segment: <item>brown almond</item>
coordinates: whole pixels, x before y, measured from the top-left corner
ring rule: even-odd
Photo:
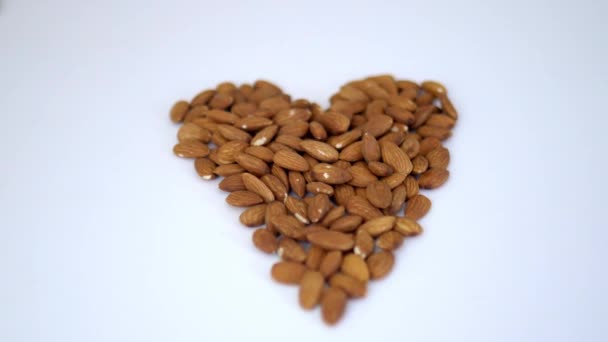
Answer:
[[[344,133],[340,135],[330,137],[327,141],[328,144],[339,150],[347,146],[356,141],[361,137],[362,133],[361,129],[354,129]]]
[[[282,234],[288,237],[295,239],[301,239],[304,237],[305,233],[304,225],[297,219],[291,215],[277,215],[270,218],[274,228]]]
[[[392,215],[398,213],[402,208],[405,201],[407,197],[407,193],[405,185],[402,184],[393,189],[391,203],[387,209],[387,212]]]
[[[452,132],[448,129],[439,127],[430,126],[428,125],[424,125],[420,127],[416,131],[420,136],[425,137],[434,137],[440,140],[444,140],[450,137]]]
[[[449,176],[449,171],[444,169],[438,168],[431,168],[420,176],[418,180],[418,183],[421,188],[428,189],[434,189],[444,184],[447,180]]]
[[[450,155],[448,149],[442,146],[438,146],[432,150],[425,155],[429,163],[429,168],[443,169],[447,169],[450,159]]]
[[[312,243],[321,247],[327,250],[339,250],[343,251],[348,250],[353,248],[354,243],[354,239],[352,235],[334,231],[322,231],[313,233],[307,235],[307,239]]]
[[[232,125],[236,123],[239,118],[239,116],[235,114],[221,110],[216,109],[212,109],[207,111],[207,117],[215,122],[219,123],[228,124]]]
[[[335,273],[340,267],[342,262],[342,251],[328,251],[323,258],[319,267],[320,271],[325,278],[329,277]]]
[[[332,288],[327,289],[322,296],[321,303],[321,307],[322,317],[324,322],[329,325],[333,325],[337,323],[342,317],[344,313],[347,301],[347,297],[344,291],[340,289],[331,287]]]
[[[249,154],[262,160],[267,163],[272,162],[273,156],[274,156],[274,152],[268,148],[263,146],[248,146],[244,151],[244,152]]]
[[[296,219],[305,224],[309,224],[310,222],[307,209],[308,205],[302,200],[296,198],[292,196],[286,196],[284,203],[288,211],[294,215]]]
[[[398,232],[404,236],[413,236],[421,234],[423,231],[422,227],[415,220],[404,217],[397,217],[395,222],[394,231]]]
[[[338,219],[331,224],[330,229],[331,230],[342,232],[351,232],[357,229],[361,224],[363,220],[362,217],[353,215],[347,215]]]
[[[421,106],[416,110],[414,114],[415,120],[412,126],[413,128],[417,128],[421,126],[426,123],[426,122],[430,117],[436,110],[436,107],[432,105],[427,105],[425,106]]]
[[[193,98],[190,105],[195,106],[206,105],[211,98],[215,95],[215,90],[206,90],[202,91]]]
[[[363,157],[368,163],[371,162],[379,161],[381,157],[380,146],[378,142],[374,136],[369,134],[364,134],[362,140],[362,144],[361,149]]]
[[[278,135],[280,136],[284,135],[297,137],[300,138],[307,134],[308,130],[309,130],[309,126],[308,122],[297,120],[283,126],[279,130]]]
[[[237,128],[241,129],[245,131],[257,131],[261,129],[269,126],[273,123],[271,119],[260,117],[253,116],[249,116],[237,120],[234,125]]]
[[[312,121],[309,125],[309,129],[311,134],[315,139],[319,140],[323,140],[327,139],[327,132],[324,127],[320,123],[316,121]]]
[[[318,181],[333,185],[346,183],[352,179],[351,175],[348,171],[332,165],[324,163],[319,163],[312,168],[312,174],[314,179]]]
[[[398,248],[402,245],[404,240],[404,236],[397,232],[393,230],[384,233],[379,236],[376,241],[376,245],[381,249],[390,251],[394,250]]]
[[[296,120],[299,120],[307,122],[311,118],[312,114],[309,109],[299,108],[292,108],[290,109],[286,109],[279,112],[275,115],[273,119],[274,119],[275,123],[281,126],[288,124]]]
[[[349,168],[349,172],[352,178],[349,183],[351,185],[357,187],[366,187],[370,184],[377,181],[377,177],[369,170],[368,166],[363,163],[357,163]]]
[[[262,203],[265,201],[257,194],[250,191],[235,191],[230,193],[226,199],[227,203],[233,206],[240,207],[247,207]]]
[[[371,235],[365,230],[358,230],[355,236],[355,245],[353,251],[356,255],[358,255],[364,259],[374,251],[375,245],[374,241]]]
[[[230,164],[235,162],[236,156],[239,153],[245,150],[248,146],[247,142],[239,141],[231,141],[224,144],[218,148],[217,157],[219,164]]]
[[[278,231],[272,222],[272,218],[275,216],[287,215],[287,211],[285,205],[281,202],[275,201],[267,204],[266,210],[265,217],[266,228],[272,232],[278,232]]]
[[[417,179],[413,176],[409,176],[405,179],[404,183],[406,190],[407,198],[409,199],[419,194],[419,187]]]
[[[306,185],[306,190],[311,193],[316,194],[322,193],[331,196],[334,194],[334,190],[332,186],[329,185],[322,182],[311,182],[307,184]]]
[[[409,199],[405,210],[405,217],[410,218],[414,220],[418,220],[423,217],[427,214],[431,207],[431,201],[425,196],[421,194],[418,194]]]
[[[211,133],[206,129],[199,126],[193,123],[186,123],[182,125],[178,131],[177,137],[180,142],[186,142],[192,140],[200,141],[204,143],[208,143],[211,137]]]
[[[235,157],[235,161],[240,165],[246,170],[257,176],[262,176],[270,171],[268,166],[265,162],[260,159],[243,152],[238,152]]]
[[[436,114],[432,114],[428,119],[425,124],[431,126],[439,127],[449,129],[453,128],[455,124],[455,120],[449,116],[448,115]]]
[[[281,261],[276,263],[272,266],[271,273],[272,278],[276,281],[280,283],[287,284],[299,284],[303,276],[306,271],[306,267],[301,263],[285,261]]]
[[[246,190],[246,188],[243,181],[240,173],[236,174],[225,177],[219,184],[218,187],[222,190],[228,192],[232,192]]]
[[[179,157],[186,158],[199,158],[208,156],[210,151],[207,145],[199,141],[185,141],[187,142],[182,142],[175,145],[173,149],[174,154]]]
[[[312,223],[316,223],[322,220],[331,208],[331,204],[328,195],[324,194],[317,194],[312,197],[311,203],[308,207],[308,217]]]
[[[269,144],[277,133],[279,128],[277,125],[271,125],[259,131],[251,140],[251,145],[254,146],[263,146]]]
[[[250,102],[242,102],[236,103],[231,107],[231,112],[239,116],[244,119],[247,118],[258,118],[253,116],[257,109],[257,104]],[[256,130],[266,126],[261,126],[255,129],[253,128],[259,125],[263,121],[258,121],[254,119],[252,120],[240,121],[243,119],[239,119],[235,124],[236,127],[247,130]],[[246,125],[251,121],[252,125]],[[245,123],[246,127],[243,127],[244,125]]]
[[[382,216],[382,212],[380,212],[377,208],[372,205],[365,199],[358,196],[352,196],[348,201],[346,205],[347,212],[352,215],[357,215],[363,217],[364,220],[370,220],[374,218]]]
[[[242,141],[248,143],[251,139],[251,135],[245,131],[235,127],[231,125],[223,124],[217,125],[217,128],[219,133],[226,139],[230,141]]]
[[[371,254],[367,259],[367,263],[370,274],[371,279],[379,279],[385,277],[392,270],[394,263],[395,259],[393,254],[389,251],[382,251]]]
[[[439,97],[443,111],[451,118],[455,120],[459,119],[458,118],[458,113],[455,108],[451,101],[447,95],[441,95]]]
[[[288,175],[288,181],[291,188],[296,194],[302,198],[304,197],[306,189],[306,181],[303,175],[299,172],[294,171],[290,171]]]
[[[342,206],[337,206],[332,208],[331,208],[325,216],[320,223],[322,225],[326,227],[329,226],[335,222],[335,221],[344,216],[345,212],[345,208]]]
[[[170,111],[170,118],[173,122],[177,123],[183,121],[188,111],[190,106],[188,102],[183,100],[180,100],[175,103],[172,107]]]
[[[355,192],[353,187],[347,184],[342,184],[340,185],[336,185],[334,191],[334,197],[338,205],[346,206],[346,205],[350,199],[354,196],[355,196]]]
[[[350,119],[341,113],[336,111],[330,110],[315,117],[315,120],[319,122],[328,132],[334,135],[339,134],[346,132],[350,125]]]
[[[369,162],[367,166],[370,172],[371,172],[376,176],[380,177],[384,177],[389,176],[393,174],[393,168],[388,165],[384,163],[376,161],[371,161],[373,162]]]
[[[401,144],[401,148],[407,155],[410,159],[412,159],[416,157],[419,153],[420,149],[420,144],[418,140],[415,135],[412,134],[408,134],[405,138],[403,143]]]
[[[365,296],[367,291],[366,283],[352,277],[343,273],[337,273],[330,277],[329,283],[331,287],[339,288],[343,290],[351,297],[356,298],[360,298]]]
[[[438,139],[434,137],[426,137],[420,141],[420,154],[425,155],[426,155],[431,151],[436,148],[441,146],[441,141]]]
[[[376,115],[365,124],[363,128],[363,133],[375,137],[381,136],[390,130],[394,122],[393,117],[386,115]]]
[[[415,175],[419,175],[423,173],[427,170],[429,166],[429,162],[428,161],[424,156],[420,155],[419,155],[412,159],[412,173]]]
[[[358,280],[362,282],[367,282],[369,279],[369,273],[368,268],[364,260],[361,256],[351,253],[344,256],[341,267],[341,272]]]
[[[306,262],[305,263],[308,268],[312,270],[318,270],[323,259],[325,255],[325,250],[322,248],[318,246],[313,245],[311,246],[310,246],[307,252]]]
[[[271,254],[275,252],[278,248],[278,242],[276,238],[272,232],[267,229],[261,228],[255,230],[252,235],[252,240],[256,248],[265,253]]]
[[[362,230],[366,230],[371,236],[375,237],[379,235],[392,229],[395,223],[395,216],[380,216],[382,217],[377,217],[370,220],[361,225],[359,229]]]
[[[381,181],[376,181],[369,184],[366,189],[366,196],[368,201],[373,205],[378,208],[384,209],[388,207],[391,203],[392,197],[391,189],[385,182]]]
[[[262,182],[268,187],[273,194],[276,199],[280,201],[284,201],[286,199],[288,190],[278,177],[271,174],[267,174],[261,177]]]
[[[262,197],[265,202],[271,202],[275,200],[274,194],[266,184],[261,180],[257,177],[249,173],[242,173],[242,179],[244,184],[247,190],[257,194]]]
[[[333,162],[338,160],[339,154],[337,150],[332,146],[326,143],[320,141],[310,140],[302,140],[300,144],[301,148],[307,153],[312,156],[316,159],[323,162]]]
[[[215,178],[216,176],[214,173],[215,167],[216,169],[216,165],[214,162],[207,158],[197,158],[194,163],[197,174],[202,178],[206,180],[210,180]]]
[[[239,174],[245,171],[241,166],[235,163],[231,164],[219,165],[214,169],[214,173],[219,176],[224,177],[233,176],[231,175]]]
[[[248,208],[240,215],[239,219],[242,224],[248,227],[254,227],[262,225],[264,223],[267,206],[266,204],[260,204]]]
[[[387,164],[393,168],[394,172],[398,173],[409,174],[411,171],[413,166],[409,158],[406,153],[395,144],[391,142],[385,141],[380,142],[382,158],[383,162]]]
[[[362,143],[359,141],[353,143],[349,145],[340,152],[339,157],[340,160],[351,162],[355,162],[363,159],[363,157],[361,149]]]
[[[279,242],[279,246],[277,250],[277,253],[279,257],[286,261],[304,262],[306,258],[306,252],[302,246],[299,243],[292,239],[287,237],[282,237]]]
[[[274,163],[279,166],[288,170],[304,172],[309,170],[309,165],[303,157],[296,153],[285,150],[276,152],[273,158]]]
[[[309,310],[313,308],[319,303],[324,287],[325,283],[324,278],[320,272],[316,271],[306,271],[302,277],[300,284],[299,293],[299,302],[302,308]]]

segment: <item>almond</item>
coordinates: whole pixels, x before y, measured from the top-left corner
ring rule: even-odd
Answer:
[[[363,132],[365,134],[370,135],[374,137],[378,137],[384,134],[389,131],[394,122],[393,118],[387,115],[376,115],[364,125]]]
[[[447,91],[445,87],[440,83],[436,81],[428,80],[421,83],[421,88],[428,92],[433,94],[436,96],[447,94]]]
[[[246,189],[252,192],[257,194],[264,199],[265,202],[272,202],[275,198],[273,193],[268,187],[265,183],[255,176],[249,173],[243,173],[241,176]]]
[[[300,263],[285,261],[280,262],[276,263],[272,266],[271,273],[272,278],[276,281],[285,284],[299,284],[303,276],[306,271],[306,267]]]
[[[215,95],[215,90],[204,90],[198,94],[192,99],[191,104],[193,106],[198,106],[207,104],[211,98]]]
[[[418,155],[412,161],[413,168],[412,169],[412,173],[415,175],[419,175],[423,173],[427,170],[429,166],[429,162],[428,161],[424,156]]]
[[[275,153],[273,160],[275,164],[279,166],[288,170],[304,172],[309,170],[309,165],[303,157],[296,153],[285,150],[279,151]]]
[[[325,129],[320,123],[316,121],[312,121],[309,125],[309,129],[311,134],[315,139],[319,140],[323,140],[327,139],[327,135],[328,135]]]
[[[345,184],[340,184],[342,185],[336,185],[335,189],[334,190],[335,194],[334,196],[337,204],[339,205],[346,206],[351,197],[355,196],[355,192],[353,187],[349,185]]]
[[[389,251],[382,251],[371,254],[367,259],[367,263],[370,274],[371,279],[379,279],[385,277],[392,270],[394,263],[394,255]]]
[[[323,276],[326,278],[332,275],[340,268],[342,261],[342,251],[328,251],[323,258],[319,267],[319,269]]]
[[[444,184],[447,180],[449,176],[449,171],[439,168],[431,168],[420,176],[418,180],[418,183],[421,188],[428,189],[434,189]]]
[[[361,163],[358,163],[349,168],[349,172],[352,178],[349,184],[358,187],[366,187],[371,184],[377,181],[377,177],[373,174],[365,164]]]
[[[418,140],[415,135],[411,134],[408,134],[405,138],[403,142],[400,147],[405,152],[407,156],[411,159],[415,158],[419,153],[420,149],[420,144]]]
[[[363,217],[364,220],[370,220],[374,218],[382,216],[381,212],[367,201],[367,200],[357,196],[352,196],[348,201],[346,205],[347,212],[352,215],[357,215]]]
[[[376,181],[369,184],[366,189],[366,196],[368,201],[373,205],[378,208],[384,209],[388,207],[391,203],[392,197],[391,189],[385,182],[381,181]]]
[[[328,226],[334,223],[335,221],[344,216],[345,212],[345,208],[342,206],[336,206],[329,210],[329,211],[321,221],[321,225],[326,226]]]
[[[213,109],[207,111],[207,117],[215,122],[219,123],[228,124],[232,125],[236,123],[239,118],[239,116],[235,114],[221,110]]]
[[[271,142],[274,137],[278,131],[278,126],[276,125],[271,125],[259,131],[251,140],[251,145],[256,146],[262,146],[266,145]]]
[[[322,182],[311,182],[307,184],[306,185],[306,190],[311,193],[316,194],[322,193],[330,196],[334,194],[334,190],[332,186],[329,185]]]
[[[381,249],[390,251],[394,250],[398,248],[402,245],[404,240],[404,236],[397,232],[392,230],[384,233],[379,236],[376,241],[376,245]]]
[[[268,148],[263,146],[248,146],[244,151],[245,152],[268,163],[273,161],[274,152]]]
[[[351,174],[346,170],[324,163],[319,163],[312,168],[312,174],[314,179],[318,181],[333,185],[338,184],[342,184],[347,182],[351,180],[352,178]]]
[[[257,194],[250,191],[235,191],[230,193],[226,199],[227,203],[233,206],[242,207],[247,207],[262,203],[264,200]]]
[[[271,174],[267,174],[261,177],[262,182],[268,187],[273,194],[276,199],[280,201],[284,201],[286,199],[288,190],[284,184],[283,184],[279,178]]]
[[[217,175],[223,177],[227,177],[238,174],[243,173],[245,170],[239,165],[234,163],[232,164],[218,165],[214,170],[213,172]]]
[[[337,150],[332,146],[326,143],[320,141],[310,140],[303,140],[300,144],[301,148],[307,153],[312,156],[316,159],[323,162],[333,162],[338,160],[339,154]]]
[[[170,111],[170,118],[173,122],[177,123],[183,121],[188,111],[190,106],[188,102],[183,100],[181,100],[176,102],[173,106]]]
[[[344,256],[341,267],[341,272],[358,280],[362,282],[367,282],[369,279],[369,273],[368,268],[364,260],[361,256],[352,253]]]
[[[452,132],[448,129],[444,128],[425,125],[423,125],[417,129],[417,133],[423,137],[434,137],[440,140],[444,140],[450,137]]]
[[[288,237],[296,239],[300,239],[304,237],[305,233],[304,226],[298,219],[291,215],[277,215],[270,218],[274,228],[282,234]]]
[[[279,257],[286,261],[304,262],[306,258],[306,252],[302,246],[299,243],[292,239],[287,237],[283,237],[279,242],[279,246],[277,250]]]
[[[178,131],[177,137],[180,142],[186,142],[191,140],[200,141],[204,143],[208,143],[211,137],[211,133],[206,129],[199,126],[193,123],[186,123],[182,125]]]
[[[304,197],[306,189],[306,182],[304,176],[299,172],[294,171],[290,171],[288,175],[288,178],[289,184],[291,188],[298,196],[303,197]]]
[[[368,163],[373,162],[379,161],[381,157],[380,146],[374,136],[369,134],[365,134],[362,139],[362,144],[361,148],[363,157]]]
[[[300,138],[305,136],[309,129],[309,125],[306,121],[296,120],[285,125],[280,128],[278,134],[280,136],[284,135],[296,137]]]
[[[355,237],[355,244],[353,252],[358,255],[364,259],[371,253],[372,253],[375,247],[374,241],[371,235],[365,230],[357,230]]]
[[[421,194],[418,194],[409,199],[405,210],[405,217],[410,218],[414,220],[418,220],[424,216],[430,210],[431,206],[431,202],[428,198]]]
[[[242,130],[233,126],[224,124],[217,125],[217,128],[219,133],[226,139],[230,141],[242,141],[248,143],[251,139],[251,135],[245,131]]]
[[[359,129],[354,129],[344,133],[340,135],[330,137],[327,141],[327,143],[339,150],[345,147],[359,139],[363,132]]]
[[[324,194],[316,194],[312,199],[311,203],[308,207],[308,217],[312,223],[316,223],[322,220],[331,208],[331,204],[328,195]]]
[[[409,158],[406,153],[395,144],[387,141],[380,142],[382,158],[383,162],[392,167],[395,172],[398,173],[409,174],[411,171],[413,166]]]
[[[208,156],[210,151],[208,146],[202,142],[196,141],[185,141],[187,142],[182,142],[175,145],[173,150],[174,154],[180,157],[185,158],[197,158],[204,157]]]
[[[352,277],[343,273],[336,273],[330,278],[329,283],[331,287],[339,288],[343,290],[351,297],[356,298],[360,298],[365,296],[367,291],[366,283]]]
[[[276,201],[270,203],[268,203],[265,214],[265,221],[267,229],[272,232],[276,232],[278,231],[272,222],[272,218],[276,216],[286,215],[287,213],[286,207],[283,203]]]
[[[374,174],[375,176],[382,177],[389,176],[393,174],[393,168],[388,165],[384,163],[376,161],[371,161],[373,162],[369,162],[367,166],[370,172]]]
[[[353,248],[354,243],[354,239],[352,235],[334,231],[321,231],[313,233],[307,235],[307,239],[313,244],[317,245],[327,250],[339,250],[343,251],[348,250]]]
[[[195,169],[198,175],[202,178],[206,180],[214,179],[216,176],[214,173],[215,167],[216,169],[216,165],[214,162],[207,158],[197,158],[195,161]]]
[[[406,186],[402,184],[393,189],[391,203],[387,209],[387,212],[392,215],[396,214],[401,210],[405,201],[407,197]]]
[[[404,183],[406,190],[407,198],[409,199],[419,194],[419,187],[418,182],[415,177],[411,176],[407,176],[404,182]]]
[[[444,128],[449,129],[453,128],[455,124],[455,120],[449,116],[445,115],[438,114],[434,114],[430,116],[426,122],[426,125]]]
[[[302,308],[307,309],[311,309],[315,307],[319,302],[324,288],[325,283],[324,278],[320,272],[316,271],[306,271],[302,277],[300,284],[299,293],[299,301]]]
[[[395,221],[395,216],[382,216],[380,217],[374,218],[366,222],[360,226],[359,230],[366,230],[371,236],[375,237],[379,235],[392,229],[394,225]]]
[[[425,155],[426,155],[431,151],[436,148],[441,146],[441,141],[438,139],[434,137],[426,137],[420,141],[420,154]]]
[[[347,298],[345,292],[340,289],[331,287],[322,295],[321,306],[322,318],[326,324],[333,325],[337,323],[342,317],[346,306]]]
[[[448,150],[442,146],[438,146],[427,153],[426,157],[429,163],[429,168],[443,169],[447,169],[450,159],[450,155]]]
[[[309,224],[310,222],[308,215],[307,204],[303,201],[296,198],[292,196],[287,196],[284,202],[286,207],[288,211],[292,213],[296,219],[304,224]]]
[[[240,215],[239,219],[242,224],[248,227],[254,227],[262,225],[264,223],[267,206],[266,204],[259,204],[261,205],[256,205],[248,208]]]
[[[414,236],[420,234],[423,230],[421,226],[415,221],[406,217],[397,217],[395,221],[394,230],[405,236]]]
[[[456,110],[451,101],[447,95],[440,95],[439,97],[442,107],[443,111],[451,118],[455,120],[459,119],[458,118],[458,114]]]
[[[350,124],[349,118],[342,114],[332,110],[330,110],[315,117],[315,120],[319,122],[329,133],[334,134],[338,134],[346,132]]]
[[[235,157],[235,161],[246,170],[257,176],[262,176],[265,174],[269,173],[269,167],[265,162],[260,159],[243,152],[238,152]]]
[[[342,232],[351,232],[357,229],[361,224],[363,220],[362,217],[353,215],[347,215],[338,219],[331,224],[330,230]]]
[[[261,229],[256,229],[252,235],[252,240],[256,248],[265,253],[271,254],[275,252],[278,248],[278,242],[276,238],[272,232],[268,229],[260,228]]]
[[[217,149],[217,158],[219,164],[230,164],[235,162],[236,156],[239,153],[245,150],[248,146],[247,142],[239,141],[232,141],[226,143]]]
[[[226,177],[220,182],[218,186],[221,190],[229,192],[233,192],[237,191],[246,190],[246,189],[240,173],[239,174],[231,175]]]
[[[313,245],[311,246],[310,246],[307,252],[306,262],[305,263],[308,268],[312,270],[318,270],[322,261],[325,256],[325,252],[324,249],[318,246]]]

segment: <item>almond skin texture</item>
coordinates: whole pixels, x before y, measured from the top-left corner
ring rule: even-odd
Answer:
[[[262,203],[263,201],[262,197],[252,192],[248,191],[235,191],[230,193],[226,199],[227,203],[233,206],[240,207],[247,207]]]
[[[367,231],[370,235],[374,237],[379,235],[392,229],[394,225],[396,218],[393,216],[382,216],[370,220],[365,223],[361,225],[359,229]]]
[[[304,140],[299,144],[305,152],[312,156],[316,159],[322,162],[333,162],[338,160],[339,154],[337,150],[332,146],[323,142],[312,140]]]
[[[353,248],[354,244],[354,239],[352,235],[346,234],[340,232],[332,231],[322,231],[306,235],[308,240],[312,243],[321,247],[327,250],[338,250],[345,251]]]
[[[426,154],[426,157],[429,163],[429,168],[443,169],[447,169],[450,159],[450,155],[448,150],[442,146],[438,146]]]
[[[322,317],[324,322],[329,325],[333,325],[337,323],[343,316],[347,301],[346,293],[342,289],[331,287],[324,292],[321,302],[321,307]]]
[[[262,176],[270,171],[268,166],[265,162],[260,159],[243,152],[239,152],[235,157],[235,161],[246,170],[253,174],[257,176]]]
[[[313,246],[310,246],[307,252],[307,256],[306,261],[305,263],[308,268],[312,270],[318,270],[322,261],[325,256],[325,251],[322,247],[311,245]]]
[[[208,156],[210,151],[208,146],[201,142],[192,140],[184,142],[175,145],[173,150],[175,155],[179,157],[186,158],[197,158],[204,157]]]
[[[409,158],[406,153],[395,144],[391,142],[385,141],[380,143],[382,154],[382,158],[383,162],[392,167],[394,172],[398,173],[409,174],[412,170],[413,166]]]
[[[342,251],[330,251],[326,253],[321,262],[319,266],[319,270],[325,278],[326,278],[332,275],[340,268],[342,261]]]
[[[275,198],[273,193],[268,187],[265,183],[255,176],[249,173],[243,173],[241,177],[246,188],[248,190],[257,194],[262,197],[265,202],[272,202]]]
[[[271,254],[277,251],[278,247],[278,242],[275,236],[267,229],[262,228],[255,230],[252,236],[252,240],[256,248],[265,253]]]
[[[370,220],[382,216],[382,212],[381,212],[367,201],[367,200],[358,196],[351,197],[346,205],[346,208],[349,214],[363,217],[364,220]]]
[[[244,225],[248,227],[254,227],[262,225],[264,223],[267,206],[266,204],[262,204],[253,206],[246,209],[240,216],[240,222]]]
[[[320,272],[316,271],[306,271],[302,277],[300,284],[299,293],[299,302],[302,308],[309,310],[315,307],[319,303],[323,290],[325,281],[323,276]]]
[[[187,101],[185,101],[181,100],[176,102],[171,109],[170,114],[170,119],[175,123],[177,123],[183,121],[189,109],[189,105]]]
[[[370,273],[371,279],[379,279],[385,277],[392,270],[394,263],[394,255],[389,251],[382,251],[380,252],[374,253],[368,257],[367,262],[368,268]]]
[[[284,261],[273,264],[271,271],[271,275],[274,280],[280,283],[287,284],[292,284],[296,285],[299,284],[303,276],[306,271],[306,267],[300,263]]]
[[[323,163],[319,163],[313,167],[312,172],[313,178],[318,181],[324,183],[333,185],[346,183],[352,179],[351,175],[348,171],[338,167],[329,164]]]
[[[421,188],[428,189],[434,189],[439,187],[444,184],[447,180],[449,176],[449,171],[443,169],[439,169],[431,168],[420,176],[418,180],[418,183]]]
[[[271,221],[274,227],[282,234],[288,237],[295,239],[300,239],[304,237],[305,233],[304,227],[302,223],[292,215],[278,215],[271,218]]]
[[[390,187],[386,183],[382,181],[377,181],[368,185],[366,189],[366,196],[368,201],[373,205],[378,208],[384,209],[388,207],[391,203],[392,199],[392,195]]]
[[[285,150],[281,150],[274,154],[273,160],[275,164],[283,168],[288,170],[304,172],[309,170],[309,165],[303,157],[296,153]]]
[[[405,217],[415,220],[418,220],[423,217],[427,214],[431,207],[431,201],[423,195],[419,194],[408,200],[405,212]]]
[[[363,282],[343,273],[336,273],[330,278],[329,283],[331,287],[335,287],[339,288],[343,290],[351,297],[356,298],[360,298],[365,296],[367,291],[367,287],[365,282]]]
[[[362,282],[367,282],[369,279],[369,273],[368,268],[364,260],[361,256],[352,253],[344,256],[341,267],[341,272],[354,278]]]
[[[397,217],[395,221],[394,230],[405,236],[414,236],[420,234],[423,230],[421,226],[415,221],[409,218],[403,217]]]
[[[288,261],[292,261],[301,263],[305,261],[306,257],[306,252],[302,246],[294,240],[288,237],[284,237],[279,241],[279,245],[277,253],[283,260]]]
[[[358,230],[355,237],[355,242],[354,253],[365,259],[369,254],[373,252],[375,245],[374,241],[371,235],[367,231],[363,230]]]

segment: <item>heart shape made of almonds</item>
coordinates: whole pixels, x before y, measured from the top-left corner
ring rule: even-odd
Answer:
[[[259,80],[254,83],[237,86],[229,82],[220,83],[216,88],[202,91],[189,102],[182,100],[175,103],[170,112],[171,121],[181,124],[173,151],[178,157],[193,158],[196,171],[205,180],[224,177],[218,188],[229,193],[225,201],[233,206],[246,208],[239,217],[244,226],[255,228],[252,235],[253,244],[264,253],[277,253],[281,260],[272,266],[271,275],[278,283],[299,285],[299,302],[302,308],[311,309],[320,304],[323,321],[334,325],[343,315],[348,299],[365,297],[368,281],[385,277],[392,270],[395,260],[393,251],[400,247],[405,239],[423,233],[418,221],[430,210],[431,202],[419,189],[435,189],[448,180],[449,152],[441,143],[450,136],[458,116],[445,87],[436,81],[417,82],[396,79],[391,75],[380,75],[346,83],[331,98],[328,110],[305,99],[293,99],[272,82]]]

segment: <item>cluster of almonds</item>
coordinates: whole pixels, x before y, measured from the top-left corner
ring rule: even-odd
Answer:
[[[178,132],[179,143],[173,149],[177,156],[195,159],[195,170],[204,179],[223,178],[218,187],[229,193],[226,200],[230,205],[247,208],[239,219],[247,227],[259,227],[253,233],[253,244],[265,253],[277,253],[281,260],[272,266],[271,275],[279,283],[299,285],[299,304],[305,309],[312,309],[320,303],[323,321],[333,325],[342,317],[348,298],[365,297],[368,280],[382,278],[390,272],[394,263],[393,250],[402,245],[404,239],[421,233],[423,228],[416,222],[429,211],[432,202],[418,190],[440,187],[448,178],[449,151],[440,143],[449,137],[458,116],[444,86],[435,81],[415,82],[395,79],[390,75],[381,75],[346,83],[330,100],[330,108],[326,110],[304,99],[293,100],[274,84],[264,81],[239,86],[226,82],[196,95],[192,101],[178,101],[169,113],[173,122],[183,123]]]

